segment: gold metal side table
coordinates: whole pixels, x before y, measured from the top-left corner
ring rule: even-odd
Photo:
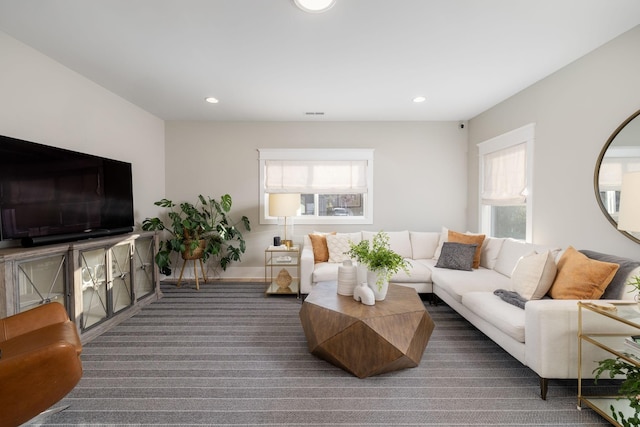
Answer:
[[[300,298],[300,246],[294,246],[290,248],[283,246],[275,247],[271,246],[265,250],[265,281],[268,285],[264,295],[280,295],[293,294]]]
[[[640,335],[640,306],[634,301],[621,301],[609,304],[596,301],[579,301],[578,306],[578,410],[586,405],[601,415],[613,425],[619,425],[613,417],[611,407],[615,409],[616,413],[622,412],[626,418],[636,414],[626,398],[619,399],[617,395],[583,395],[582,372],[583,364],[591,361],[583,359],[583,345],[593,345],[598,347],[611,355],[611,358],[620,358],[631,365],[640,366],[640,351],[636,353],[625,345],[625,338],[634,335]],[[597,332],[586,331],[592,329]],[[588,322],[589,328],[585,327]],[[613,330],[616,332],[607,332]]]

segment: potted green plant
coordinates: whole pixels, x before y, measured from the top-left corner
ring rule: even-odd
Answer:
[[[627,283],[627,285],[629,285],[633,287],[632,289],[628,291],[629,293],[634,292],[636,292],[636,295],[634,297],[635,301],[640,303],[640,293],[637,292],[640,292],[640,276],[633,276]]]
[[[241,224],[246,231],[250,231],[250,223],[247,217],[243,215],[238,223],[233,223],[229,215],[232,205],[232,197],[228,194],[224,194],[219,200],[199,195],[196,203],[184,202],[178,205],[166,198],[153,203],[157,206],[168,209],[166,221],[158,217],[146,218],[142,223],[142,229],[146,231],[166,231],[169,237],[160,241],[158,251],[155,257],[156,262],[162,273],[166,275],[171,275],[171,254],[175,252],[180,253],[184,259],[201,258],[204,263],[211,256],[218,257],[219,265],[224,271],[232,261],[240,261],[241,255],[246,249],[246,244],[241,231],[236,225]]]
[[[601,360],[598,367],[593,371],[596,383],[603,373],[608,372],[611,379],[621,376],[624,377],[619,389],[620,399],[628,399],[630,403],[630,407],[634,410],[634,415],[626,417],[621,411],[617,411],[612,404],[610,407],[613,419],[623,426],[640,426],[640,367],[631,364],[620,358],[610,359]]]
[[[594,378],[596,383],[606,371],[611,379],[618,377],[624,377],[620,385],[618,392],[621,400],[625,398],[629,400],[630,406],[634,411],[634,415],[627,418],[621,411],[617,411],[613,405],[609,407],[614,420],[623,426],[640,426],[640,367],[631,364],[620,358],[609,358],[598,362],[598,367],[593,371],[595,375]],[[633,287],[628,292],[636,292],[640,291],[640,276],[631,277],[626,284]],[[640,303],[639,294],[635,294],[634,299]]]
[[[368,271],[367,276],[367,282],[373,289],[377,300],[381,300],[385,298],[389,280],[392,275],[402,270],[409,274],[408,267],[408,262],[400,255],[390,249],[389,240],[389,236],[383,231],[379,231],[374,237],[371,243],[365,239],[356,244],[352,242],[350,244],[350,250],[346,253],[359,264],[366,266]]]

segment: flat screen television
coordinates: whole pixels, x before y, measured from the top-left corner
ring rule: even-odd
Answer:
[[[24,247],[126,233],[133,231],[134,220],[133,213],[132,167],[129,163],[3,136],[0,136],[0,241],[20,241]]]

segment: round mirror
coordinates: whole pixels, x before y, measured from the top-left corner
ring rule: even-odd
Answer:
[[[598,203],[602,211],[611,224],[617,229],[617,221],[619,208],[622,177],[625,173],[640,171],[640,110],[633,114],[620,125],[612,134],[601,151],[596,164],[594,179],[594,187]],[[640,233],[618,230],[623,234],[633,240],[640,243]]]

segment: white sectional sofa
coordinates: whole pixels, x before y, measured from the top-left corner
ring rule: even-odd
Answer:
[[[538,246],[509,239],[485,238],[481,245],[479,266],[469,271],[436,267],[444,242],[448,240],[448,229],[438,232],[420,232],[406,231],[388,232],[391,248],[405,257],[411,265],[409,275],[402,272],[391,279],[393,283],[413,287],[420,293],[433,293],[519,361],[540,375],[541,395],[546,398],[548,379],[576,379],[578,371],[578,301],[586,298],[570,299],[556,291],[556,281],[574,281],[580,292],[587,282],[582,276],[571,276],[570,262],[607,263],[604,274],[611,282],[602,295],[595,296],[600,301],[633,300],[634,295],[627,284],[629,278],[640,274],[640,263],[623,258],[586,251],[588,258],[572,248],[563,249]],[[318,282],[337,281],[339,262],[316,262],[310,238],[305,236],[301,259],[301,293],[308,294]],[[522,292],[522,273],[525,263],[534,261],[539,268],[542,257],[547,257],[544,266],[547,282],[550,274],[556,298],[550,298],[545,288],[542,299],[529,299],[517,298],[513,302],[514,288]],[[583,347],[582,375],[586,378],[593,377],[592,372],[598,361],[608,357],[603,351],[591,345]],[[588,332],[611,331],[630,333],[634,331],[611,322],[593,322],[586,315],[582,325]],[[338,235],[342,237],[327,237],[328,241],[371,239],[376,232],[363,232]],[[616,270],[609,267],[612,263],[621,266]],[[562,261],[565,251],[570,261]],[[338,255],[328,261],[341,261]],[[495,290],[505,290],[500,297]],[[592,270],[580,268],[578,273]],[[530,276],[523,281],[531,283]]]
[[[391,283],[397,283],[413,287],[420,293],[433,293],[432,268],[436,262],[433,258],[438,246],[440,238],[440,233],[434,232],[421,232],[399,231],[397,232],[388,232],[390,245],[393,250],[409,260],[410,264],[409,270],[410,274],[401,271],[391,279]],[[339,256],[337,262],[331,262],[331,258],[328,262],[316,263],[310,237],[305,234],[301,256],[301,294],[308,294],[318,282],[337,281],[338,269],[341,264]],[[371,240],[377,232],[363,231],[354,233],[337,233],[336,237],[343,237],[345,241],[360,242],[363,238]],[[338,246],[344,249],[344,245]]]

